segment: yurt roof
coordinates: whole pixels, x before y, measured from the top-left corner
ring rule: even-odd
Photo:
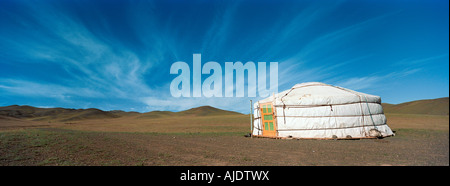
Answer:
[[[276,105],[303,105],[307,106],[309,105],[313,106],[318,105],[326,105],[345,104],[365,102],[374,103],[381,103],[381,99],[379,96],[371,95],[336,86],[330,85],[324,83],[316,82],[309,82],[305,83],[297,84],[290,89],[286,90],[274,95],[272,95],[265,99],[259,101],[259,103],[273,102],[275,106]]]

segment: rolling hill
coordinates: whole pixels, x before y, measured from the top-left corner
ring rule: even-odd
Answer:
[[[449,115],[449,97],[445,97],[443,98],[413,101],[399,104],[394,104],[382,103],[383,107],[385,113],[408,114],[415,114],[438,115]]]
[[[230,111],[224,110],[209,106],[202,106],[200,107],[192,108],[184,111],[178,112],[179,114],[190,115],[204,116],[209,115],[207,116],[218,115],[228,115],[239,114],[241,113]]]
[[[0,116],[13,117],[13,118],[26,119],[34,121],[60,121],[62,122],[89,119],[95,119],[116,118],[120,117],[120,115],[105,111],[93,108],[85,109],[78,109],[56,108],[39,108],[28,106],[10,105],[12,106],[0,107]]]
[[[91,119],[101,119],[118,118],[126,116],[136,116],[136,118],[144,119],[148,119],[165,117],[188,116],[196,116],[237,115],[235,114],[241,115],[240,113],[218,109],[210,106],[205,106],[194,108],[179,112],[163,111],[154,111],[145,113],[131,112],[127,112],[118,110],[108,111],[103,111],[95,108],[83,109],[54,108],[39,108],[25,105],[21,106],[17,105],[12,105],[10,106],[0,107],[0,115],[3,118],[7,117],[35,121],[54,121],[63,122],[84,120]]]
[[[202,106],[178,112],[164,111],[154,111],[145,113],[131,112],[127,112],[118,110],[108,111],[103,111],[95,108],[83,109],[53,108],[40,108],[29,106],[10,105],[10,106],[0,107],[0,119],[11,118],[22,119],[34,121],[41,121],[50,122],[48,121],[63,122],[76,121],[94,119],[108,119],[132,116],[138,119],[149,119],[167,117],[190,116],[213,116],[236,115],[243,115],[240,113],[220,109],[209,106]],[[420,100],[397,104],[382,103],[385,113],[404,114],[414,114],[437,115],[449,115],[449,97],[434,99],[426,100]]]

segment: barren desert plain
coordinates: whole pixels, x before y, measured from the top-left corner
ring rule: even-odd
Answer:
[[[104,111],[92,109],[37,108],[29,106],[20,106],[16,105],[0,107],[0,165],[5,166],[67,166],[123,166],[237,166],[449,166],[449,98],[441,98],[432,100],[423,100],[395,105],[383,104],[389,127],[395,132],[396,136],[379,139],[341,140],[309,140],[254,138],[244,137],[250,130],[249,115],[219,109],[207,106],[195,108],[180,112],[156,111],[145,113],[114,111]]]

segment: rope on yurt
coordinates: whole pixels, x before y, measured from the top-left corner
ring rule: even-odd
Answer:
[[[367,96],[364,96],[366,103],[370,118],[371,118],[373,125],[376,130],[378,130],[378,128],[376,126],[371,113],[370,110],[368,103],[368,101],[366,97]]]
[[[330,105],[331,113],[331,114],[334,119],[335,123],[335,128],[338,128],[338,125],[337,118],[333,110],[332,105]]]
[[[286,120],[285,111],[286,106],[283,100],[283,98],[289,94],[293,89],[294,91],[294,88],[291,88],[285,95],[280,98],[281,101],[283,105],[283,114],[284,124],[286,124]]]
[[[361,113],[362,120],[363,130],[364,135],[368,135],[367,134],[365,130],[365,121],[364,117],[365,119],[364,112],[362,106],[362,100],[361,95],[358,95],[360,102],[359,102]]]
[[[362,103],[361,96],[363,96],[358,93],[354,91],[340,87],[336,86],[329,85],[331,86],[351,93],[354,94],[360,98],[360,102],[361,112],[363,113],[361,113],[363,121],[362,123],[363,127],[364,134],[365,132],[366,134],[365,129],[364,120],[365,116],[363,111],[362,108]],[[368,105],[368,101],[366,97],[367,96],[364,96],[369,113],[369,115],[376,130],[378,130],[378,128],[376,126],[371,113],[370,110],[369,106]]]
[[[308,85],[297,87],[293,87],[284,95],[280,98],[280,99],[283,105],[283,114],[284,124],[286,124],[286,117],[285,112],[286,104],[284,103],[283,98],[289,94],[289,93],[295,89],[300,88],[311,86],[329,86],[331,85],[323,84],[311,84],[313,85]]]

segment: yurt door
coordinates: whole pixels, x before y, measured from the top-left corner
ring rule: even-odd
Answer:
[[[274,117],[274,111],[272,103],[263,103],[261,104],[260,105],[261,115],[263,127],[263,136],[277,136],[276,127],[276,121]]]

